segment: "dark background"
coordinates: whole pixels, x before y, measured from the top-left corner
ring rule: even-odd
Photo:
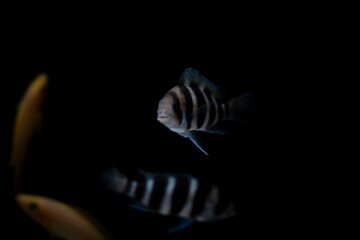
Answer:
[[[237,217],[221,222],[196,224],[167,238],[200,237],[214,236],[228,238],[250,236],[294,236],[305,235],[314,228],[315,219],[303,221],[310,201],[303,193],[313,170],[308,169],[309,159],[300,159],[302,151],[312,147],[298,138],[305,131],[308,120],[301,113],[308,100],[302,97],[299,104],[299,93],[319,76],[317,63],[320,58],[321,52],[312,51],[319,43],[294,34],[281,37],[272,30],[255,35],[246,35],[242,40],[232,35],[223,37],[221,41],[206,42],[206,38],[197,38],[193,35],[175,43],[165,38],[160,42],[152,41],[129,44],[125,42],[112,48],[103,43],[103,48],[89,51],[84,47],[77,51],[67,51],[55,61],[47,55],[57,55],[58,51],[50,51],[34,68],[26,67],[32,57],[18,58],[9,70],[1,73],[2,109],[1,139],[3,143],[1,150],[1,180],[5,204],[3,217],[7,219],[6,229],[16,240],[30,235],[40,239],[49,239],[48,234],[21,212],[13,200],[12,183],[12,173],[7,164],[9,158],[12,128],[17,104],[29,83],[40,71],[48,71],[49,85],[43,110],[44,114],[41,135],[37,138],[24,170],[23,181],[23,192],[49,196],[85,209],[106,226],[112,234],[120,238],[125,234],[142,237],[149,236],[162,237],[165,230],[176,223],[176,219],[158,216],[128,209],[121,198],[102,189],[97,185],[97,177],[109,166],[114,165],[129,175],[136,174],[136,169],[160,172],[184,172],[217,184],[231,194],[238,212]],[[188,140],[170,131],[156,120],[157,103],[169,89],[176,85],[180,75],[188,67],[196,68],[213,83],[228,89],[235,95],[250,91],[256,95],[256,122],[252,125],[240,125],[237,132],[228,136],[203,134],[204,147],[209,151],[210,157],[206,156]]]

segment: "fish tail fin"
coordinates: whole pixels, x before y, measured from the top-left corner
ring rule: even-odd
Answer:
[[[100,179],[100,185],[105,188],[112,191],[120,193],[123,193],[125,189],[126,184],[128,180],[128,178],[115,167],[110,167],[110,168],[105,171],[105,172],[101,174]]]
[[[248,123],[254,123],[254,94],[250,92],[247,92],[230,100],[226,105],[227,109],[228,109],[227,114],[225,117],[226,120],[237,121]]]

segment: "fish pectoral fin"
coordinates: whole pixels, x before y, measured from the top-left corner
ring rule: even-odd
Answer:
[[[180,220],[179,218],[179,223],[175,226],[171,228],[167,231],[167,234],[173,234],[173,233],[186,228],[190,226],[194,221],[189,219],[185,219],[181,218]]]
[[[140,211],[146,213],[152,213],[153,211],[142,205],[134,200],[134,201],[129,202],[127,205],[129,207],[137,211]]]
[[[187,135],[190,140],[204,153],[208,156],[209,154],[204,150],[200,144],[199,140],[198,139],[195,134],[196,133],[190,133],[190,131]]]
[[[186,133],[182,133],[178,132],[179,135],[185,138],[188,138],[189,137],[189,133],[188,132]]]
[[[185,138],[189,138],[200,150],[208,156],[209,154],[204,150],[200,144],[200,143],[194,132],[186,132],[184,133],[177,133],[180,135],[184,137]]]

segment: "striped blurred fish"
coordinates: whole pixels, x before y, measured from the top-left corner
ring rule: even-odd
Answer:
[[[144,180],[132,180],[123,174],[116,168],[112,167],[103,174],[101,180],[105,188],[127,196],[136,203],[131,205],[137,209],[149,212],[157,213],[163,215],[181,217],[184,221],[179,225],[169,230],[169,233],[186,227],[194,221],[201,222],[207,222],[229,218],[235,215],[236,211],[232,202],[229,196],[220,192],[218,187],[212,184],[200,181],[191,175],[183,174],[157,173],[152,173],[141,171],[140,172]]]
[[[251,110],[250,112],[253,95],[250,93],[245,93],[232,99],[228,100],[225,91],[216,86],[208,80],[200,73],[194,69],[188,67],[181,76],[178,85],[169,90],[161,100],[158,105],[157,116],[157,120],[173,131],[184,137],[188,138],[202,151],[207,155],[209,154],[201,147],[198,139],[193,131],[202,131],[212,133],[217,133],[221,134],[226,133],[221,125],[217,124],[224,120],[248,122],[252,122]]]

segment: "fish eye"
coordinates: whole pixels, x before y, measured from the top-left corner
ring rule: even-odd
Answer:
[[[30,210],[35,210],[39,207],[38,206],[36,203],[32,202],[33,203],[30,203],[28,207],[29,207]]]

